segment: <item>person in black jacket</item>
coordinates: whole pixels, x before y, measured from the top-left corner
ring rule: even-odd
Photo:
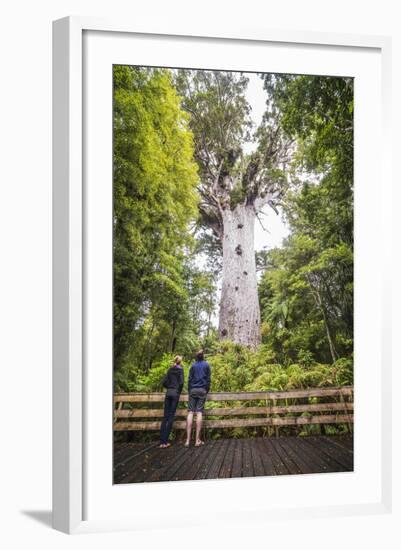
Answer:
[[[176,410],[184,382],[184,377],[182,365],[181,366],[182,357],[176,356],[174,360],[174,365],[170,367],[163,379],[163,386],[167,389],[164,404],[164,416],[161,424],[160,439],[160,448],[166,448],[170,446],[168,442],[174,420]]]

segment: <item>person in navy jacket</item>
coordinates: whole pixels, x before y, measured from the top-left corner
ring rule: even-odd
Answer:
[[[202,425],[204,407],[207,395],[209,391],[211,382],[211,371],[209,363],[204,360],[204,354],[202,349],[196,354],[196,360],[192,365],[189,372],[188,387],[189,400],[188,403],[187,430],[187,436],[185,444],[188,448],[190,444],[192,430],[193,418],[194,413],[196,413],[196,429],[195,446],[199,447],[205,443],[200,438]]]

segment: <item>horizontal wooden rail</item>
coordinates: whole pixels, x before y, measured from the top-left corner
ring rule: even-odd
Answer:
[[[266,418],[240,419],[206,420],[204,424],[206,428],[226,428],[266,426],[282,426],[299,425],[322,424],[347,424],[353,421],[353,415],[318,415],[314,416],[283,417],[279,418],[270,417]],[[114,429],[117,431],[135,431],[156,430],[160,430],[160,421],[155,422],[116,422]],[[186,429],[186,421],[178,421],[174,423],[174,429]]]
[[[353,386],[346,386],[334,388],[318,388],[301,390],[279,391],[243,392],[229,392],[209,393],[207,397],[208,401],[233,401],[256,400],[274,400],[293,398],[323,397],[336,396],[352,396],[353,390]],[[149,393],[145,394],[135,393],[119,393],[114,395],[114,403],[125,402],[164,402],[165,397],[165,393]],[[181,394],[180,398],[180,402],[188,402],[188,394]]]
[[[318,404],[295,405],[287,406],[255,407],[221,408],[211,408],[204,411],[206,417],[213,416],[229,416],[252,415],[280,414],[328,411],[336,411],[353,410],[353,403],[322,403]],[[163,417],[163,409],[132,409],[128,410],[115,410],[115,418],[152,418]],[[176,417],[187,417],[188,410],[183,408],[176,411]]]
[[[350,430],[353,422],[353,386],[347,386],[338,388],[317,388],[302,390],[294,390],[279,392],[225,392],[208,394],[204,426],[208,428],[236,428],[325,424],[347,424]],[[159,406],[165,399],[165,393],[139,394],[115,394],[114,431],[147,431],[160,429],[160,420],[163,416],[163,409]],[[181,419],[174,422],[174,429],[185,429],[186,425],[187,408],[179,406],[176,412],[176,417]],[[248,402],[254,405],[210,407],[210,403],[225,401]],[[318,398],[321,402],[296,404],[287,402],[288,400]],[[188,402],[188,394],[182,394],[179,402]],[[148,408],[146,404],[158,403],[158,407]],[[258,406],[255,405],[255,401],[264,402]],[[123,404],[128,404],[129,408],[123,408]],[[324,402],[324,398],[329,398],[329,402]],[[277,400],[282,403],[277,405]],[[133,403],[138,405],[133,408]],[[286,400],[284,404],[281,400]]]

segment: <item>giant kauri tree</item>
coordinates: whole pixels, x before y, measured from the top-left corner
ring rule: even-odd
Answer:
[[[277,117],[273,111],[267,112],[261,126],[253,136],[249,105],[245,95],[248,79],[241,73],[180,70],[176,78],[176,85],[183,99],[182,106],[191,116],[190,123],[195,143],[195,157],[199,167],[200,182],[198,188],[201,199],[199,208],[203,225],[211,230],[217,245],[222,250],[222,288],[220,305],[218,334],[220,339],[225,339],[254,348],[260,343],[260,312],[257,285],[254,240],[255,221],[267,204],[275,208],[286,186],[284,168],[290,153],[290,141],[283,139]],[[250,154],[245,153],[244,144],[252,139],[257,140],[256,150]]]

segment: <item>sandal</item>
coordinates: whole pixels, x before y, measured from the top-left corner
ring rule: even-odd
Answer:
[[[199,447],[204,445],[206,443],[203,441],[198,441],[195,445],[195,447]]]

